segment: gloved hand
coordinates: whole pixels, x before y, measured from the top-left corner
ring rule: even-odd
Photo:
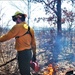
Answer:
[[[33,55],[32,60],[33,61],[35,62],[36,60],[36,55]]]

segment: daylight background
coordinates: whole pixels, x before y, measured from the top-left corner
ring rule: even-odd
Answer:
[[[56,7],[60,5],[60,0],[0,0],[0,35],[2,35],[8,32],[15,24],[12,20],[12,17],[16,11],[19,11],[23,13],[27,14],[26,22],[27,22],[29,26],[30,26],[35,30],[35,34],[37,46],[37,61],[40,66],[40,69],[39,74],[42,75],[43,75],[44,71],[45,71],[44,68],[45,68],[50,64],[52,64],[54,68],[55,66],[56,71],[54,71],[55,75],[62,75],[62,73],[64,74],[69,70],[75,69],[75,10],[75,1],[71,0],[61,0],[61,11],[60,8]],[[0,74],[3,75],[19,75],[18,67],[17,64],[17,60],[15,58],[17,53],[15,49],[14,48],[15,40],[14,38],[10,40],[2,43],[0,43]],[[61,17],[60,15],[61,12]]]

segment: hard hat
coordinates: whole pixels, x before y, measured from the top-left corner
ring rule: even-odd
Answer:
[[[27,17],[27,15],[20,12],[18,11],[17,10],[13,16],[21,15],[22,14],[26,17]]]
[[[41,69],[40,68],[37,62],[30,61],[30,65],[32,69],[36,72],[37,72]]]
[[[16,12],[15,13],[12,17],[12,20],[14,21],[18,20],[17,19],[18,16],[23,22],[27,16],[27,15],[22,13],[18,11]]]

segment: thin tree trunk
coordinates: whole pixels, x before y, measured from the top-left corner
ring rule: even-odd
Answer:
[[[62,31],[61,26],[61,0],[57,0],[57,32],[58,36],[61,36],[61,29]]]

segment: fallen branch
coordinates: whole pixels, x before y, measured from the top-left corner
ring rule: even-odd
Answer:
[[[13,61],[16,60],[16,57],[12,59],[1,65],[0,66],[0,67],[4,66]]]

